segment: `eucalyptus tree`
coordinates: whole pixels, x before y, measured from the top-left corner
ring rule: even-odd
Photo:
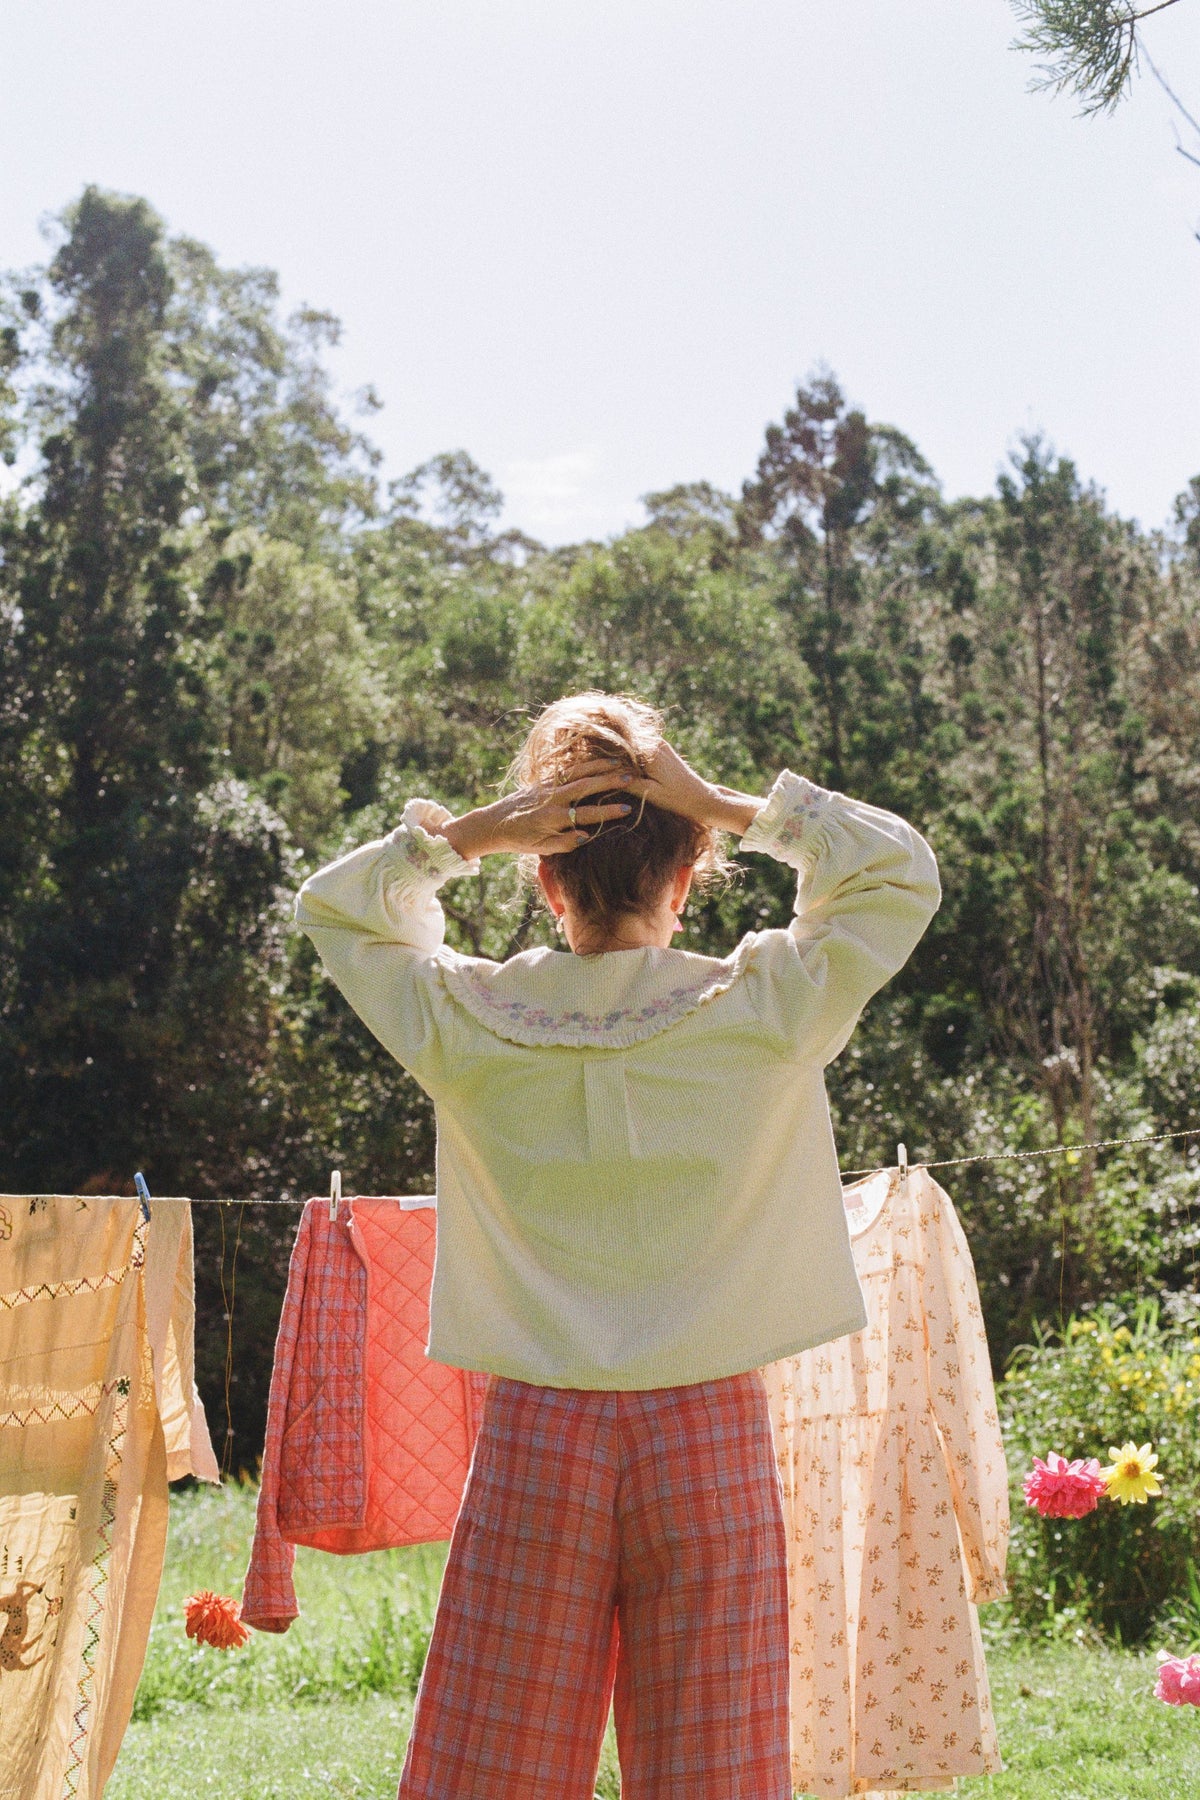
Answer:
[[[158,1180],[224,1187],[270,1137],[284,1091],[270,1082],[283,943],[281,907],[294,863],[287,817],[306,835],[327,827],[340,806],[339,751],[350,752],[372,703],[353,598],[339,569],[351,531],[375,506],[370,457],[333,408],[310,322],[278,324],[273,281],[254,271],[225,272],[198,245],[171,239],[147,202],[88,189],[63,218],[50,262],[7,286],[0,404],[21,480],[5,501],[0,542],[0,735],[6,770],[0,813],[9,846],[0,880],[0,1062],[10,1180],[37,1188],[125,1179],[140,1158]]]
[[[215,770],[215,739],[188,638],[195,604],[187,579],[184,518],[192,493],[183,399],[172,387],[162,339],[172,283],[159,223],[145,202],[116,200],[89,189],[69,216],[67,232],[43,277],[24,289],[26,324],[17,352],[33,364],[25,411],[36,464],[25,503],[12,507],[6,522],[3,569],[8,601],[4,709],[6,734],[26,798],[36,802],[36,827],[24,841],[25,863],[6,895],[20,919],[9,942],[3,1052],[8,1128],[16,1172],[36,1186],[100,1175],[118,1167],[152,1112],[155,1009],[172,961],[171,921],[188,877],[193,819],[185,797],[207,786]]]
[[[781,423],[769,425],[754,477],[744,484],[737,517],[744,546],[772,544],[784,577],[777,603],[793,624],[795,643],[812,673],[819,698],[817,746],[825,779],[838,788],[858,780],[859,791],[881,793],[877,781],[898,766],[890,751],[909,733],[922,656],[901,604],[916,572],[910,554],[939,507],[932,471],[910,440],[893,426],[870,423],[860,409],[849,406],[834,376],[820,372],[797,392]]]

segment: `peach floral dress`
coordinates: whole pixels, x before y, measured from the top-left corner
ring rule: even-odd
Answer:
[[[923,1169],[886,1171],[846,1189],[847,1208],[869,1321],[867,1329],[766,1367],[789,1542],[792,1778],[798,1793],[834,1797],[951,1790],[956,1778],[1001,1768],[975,1605],[1003,1596],[1009,1520],[1006,1471],[985,1334],[970,1250],[948,1197]]]

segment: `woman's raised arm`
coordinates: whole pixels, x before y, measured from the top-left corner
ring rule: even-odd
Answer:
[[[706,780],[695,772],[679,753],[664,740],[650,761],[646,774],[631,781],[630,790],[666,810],[690,819],[702,826],[743,836],[764,804],[763,800]]]
[[[329,975],[364,1022],[401,1064],[426,1085],[437,1081],[442,1047],[437,1021],[437,988],[431,958],[444,942],[444,915],[436,892],[447,879],[478,872],[478,862],[460,856],[440,829],[453,815],[433,801],[416,799],[406,805],[400,825],[385,838],[369,842],[316,872],[303,883],[296,901],[295,922],[312,940]]]
[[[804,1059],[828,1062],[843,1049],[865,1004],[907,961],[941,901],[935,854],[921,835],[897,815],[821,787],[785,769],[742,839],[742,849],[765,852],[797,870],[796,908],[788,930],[759,933],[760,1003]]]

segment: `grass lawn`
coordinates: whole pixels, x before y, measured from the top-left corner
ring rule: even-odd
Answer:
[[[303,1616],[282,1639],[255,1634],[243,1651],[224,1653],[191,1647],[182,1630],[181,1599],[199,1586],[238,1593],[252,1529],[253,1495],[234,1487],[176,1497],[166,1571],[139,1700],[106,1800],[164,1800],[208,1794],[231,1800],[393,1800],[411,1717],[413,1692],[429,1629],[444,1554],[438,1547],[345,1559],[299,1551],[296,1580]],[[1200,1710],[1166,1707],[1153,1699],[1154,1658],[1067,1645],[1035,1649],[999,1648],[989,1657],[1006,1773],[959,1785],[965,1800],[1193,1800],[1200,1795]],[[611,1730],[597,1793],[609,1800],[620,1794]]]

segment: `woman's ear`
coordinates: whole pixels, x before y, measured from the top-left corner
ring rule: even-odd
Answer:
[[[674,876],[669,898],[670,910],[678,916],[686,903],[694,874],[694,866],[685,865],[678,870]]]
[[[566,908],[561,885],[552,860],[544,857],[539,859],[537,870],[538,881],[548,905],[556,918],[561,918]]]

